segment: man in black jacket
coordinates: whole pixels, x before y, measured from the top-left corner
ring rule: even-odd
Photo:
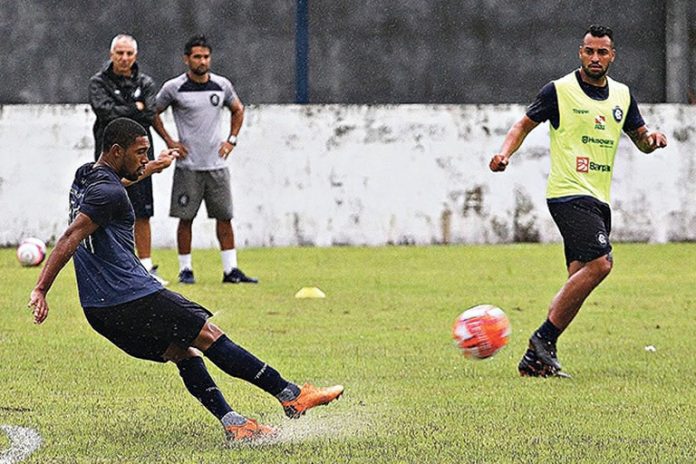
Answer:
[[[120,117],[126,117],[140,123],[146,130],[150,145],[148,156],[149,160],[154,160],[152,137],[149,129],[155,114],[155,99],[157,91],[153,79],[140,71],[136,62],[137,56],[137,42],[131,35],[119,34],[112,41],[110,51],[110,61],[105,68],[90,79],[89,88],[89,101],[97,117],[93,129],[95,144],[95,160],[101,155],[103,132],[107,124]],[[135,245],[138,256],[146,269],[158,278],[151,257],[151,237],[150,218],[154,214],[152,186],[152,178],[148,177],[127,187],[127,192],[135,212]]]

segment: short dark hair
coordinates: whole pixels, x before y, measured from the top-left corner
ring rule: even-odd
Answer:
[[[208,48],[209,51],[212,52],[212,48],[204,34],[199,34],[191,37],[186,43],[184,47],[184,51],[185,55],[190,55],[192,51],[192,48],[197,46],[202,47]]]
[[[600,38],[606,36],[610,38],[612,45],[614,44],[613,33],[612,29],[608,27],[600,25],[590,25],[586,31],[583,37],[588,34],[590,34],[594,37]]]
[[[115,144],[117,144],[126,150],[138,137],[147,136],[146,130],[137,122],[128,118],[122,117],[114,120],[107,125],[104,131],[102,145],[102,152],[106,152]]]

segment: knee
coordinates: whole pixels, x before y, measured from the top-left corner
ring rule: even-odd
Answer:
[[[196,338],[193,342],[193,346],[201,351],[205,351],[216,341],[224,334],[219,328],[210,322],[206,322]]]
[[[603,278],[607,276],[611,271],[613,267],[613,257],[610,253],[596,260],[596,271],[599,276]]]
[[[195,349],[190,347],[186,349],[174,344],[170,345],[162,356],[165,361],[170,361],[176,364],[183,360],[189,359],[200,355]]]

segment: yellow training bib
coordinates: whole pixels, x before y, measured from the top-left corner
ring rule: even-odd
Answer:
[[[550,140],[551,168],[547,184],[547,198],[556,198],[575,195],[588,195],[609,204],[611,183],[613,172],[614,159],[630,102],[630,93],[627,86],[608,77],[609,97],[601,101],[591,99],[584,93],[574,72],[554,81],[557,94],[559,114],[559,128],[550,127]]]

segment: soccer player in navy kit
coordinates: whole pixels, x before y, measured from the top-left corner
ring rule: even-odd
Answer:
[[[552,376],[569,377],[562,369],[557,357],[556,340],[570,324],[589,295],[611,271],[613,264],[609,234],[611,230],[610,189],[615,154],[622,131],[628,135],[640,151],[647,153],[666,146],[667,140],[662,132],[648,130],[628,87],[608,77],[607,73],[616,53],[611,29],[603,26],[589,26],[579,48],[580,69],[544,86],[525,114],[508,132],[500,152],[492,157],[489,166],[492,171],[503,171],[528,134],[542,122],[549,120],[551,125],[551,166],[546,193],[549,210],[563,238],[568,279],[549,305],[547,320],[530,336],[528,348],[518,366],[520,375],[544,377]]]
[[[319,389],[307,383],[302,388],[282,378],[277,371],[228,339],[220,329],[207,321],[211,314],[208,310],[165,288],[144,268],[134,253],[133,227],[135,216],[121,179],[136,181],[143,173],[148,160],[149,141],[145,129],[137,123],[127,118],[119,118],[108,124],[104,132],[102,154],[96,162],[83,165],[77,170],[70,192],[70,225],[58,240],[41,273],[29,301],[37,325],[44,322],[48,314],[47,294],[58,274],[68,261],[73,257],[81,306],[90,325],[122,350],[134,357],[159,362],[173,361],[176,365],[186,387],[222,424],[229,440],[246,440],[272,436],[276,430],[245,417],[232,410],[206,369],[201,353],[229,375],[243,379],[274,395],[279,401],[288,417],[297,418],[313,407],[331,402],[343,393],[342,385]]]
[[[152,124],[169,148],[178,148],[181,155],[177,161],[173,181],[170,209],[170,216],[178,218],[177,239],[180,271],[179,282],[187,284],[195,283],[191,256],[192,224],[203,200],[209,216],[216,220],[216,233],[220,245],[223,268],[223,283],[257,283],[257,279],[248,276],[238,268],[234,233],[231,221],[233,214],[229,171],[226,164],[227,159],[237,144],[237,139],[244,117],[244,107],[229,80],[210,71],[211,47],[206,38],[202,35],[192,37],[184,46],[184,60],[189,69],[186,73],[164,83],[156,98],[157,113]],[[179,141],[175,141],[169,134],[162,123],[159,114],[171,106],[178,133]],[[230,132],[223,137],[220,130],[224,108],[231,110]]]

